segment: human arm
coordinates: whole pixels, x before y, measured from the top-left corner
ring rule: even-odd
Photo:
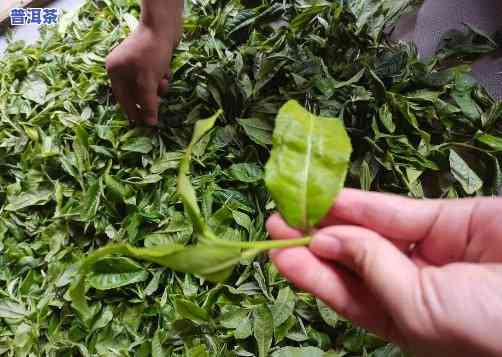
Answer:
[[[173,52],[179,41],[182,31],[183,0],[141,0],[141,17],[138,27],[132,34],[110,53],[106,61],[106,67],[110,77],[114,95],[122,107],[130,121],[154,126],[158,121],[158,107],[161,94],[167,90],[169,77],[171,57]]]
[[[418,356],[498,356],[502,354],[502,341],[498,335],[498,328],[502,323],[502,221],[497,217],[502,207],[502,200],[489,198],[451,201],[437,200],[413,200],[396,196],[352,190],[344,190],[314,236],[310,248],[295,248],[271,252],[271,258],[283,275],[299,287],[319,297],[341,314],[363,327],[398,344]],[[269,219],[267,228],[274,239],[288,239],[301,234],[290,227],[276,214]]]

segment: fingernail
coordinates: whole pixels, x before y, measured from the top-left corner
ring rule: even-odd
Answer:
[[[341,244],[340,240],[335,237],[336,236],[326,234],[322,232],[317,232],[310,246],[311,250],[316,254],[322,256],[327,256],[331,257],[339,255],[341,248]]]

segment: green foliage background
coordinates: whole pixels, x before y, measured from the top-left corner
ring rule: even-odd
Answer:
[[[502,180],[499,163],[502,140],[500,136],[500,107],[470,78],[468,67],[459,64],[475,55],[492,51],[497,45],[486,35],[472,28],[445,42],[445,48],[431,61],[420,61],[412,44],[392,44],[383,33],[412,3],[408,1],[275,1],[269,0],[193,1],[186,4],[185,36],[173,59],[173,77],[169,94],[162,100],[159,129],[131,128],[112,97],[104,65],[106,55],[133,29],[139,10],[135,0],[90,0],[77,13],[67,14],[57,28],[46,29],[40,42],[33,46],[14,43],[0,63],[0,308],[0,355],[13,356],[284,356],[401,356],[401,352],[350,324],[312,297],[289,286],[265,257],[243,262],[225,286],[206,284],[199,279],[120,257],[102,258],[88,280],[88,296],[96,314],[79,317],[71,307],[67,290],[81,258],[89,251],[115,240],[150,247],[167,242],[191,242],[193,229],[176,194],[176,170],[183,150],[189,142],[193,123],[214,113],[219,107],[225,111],[213,133],[194,147],[194,174],[192,178],[206,220],[223,239],[265,241],[264,220],[274,205],[263,184],[263,166],[268,157],[275,114],[286,100],[294,98],[318,115],[340,117],[348,128],[354,150],[347,186],[404,194],[414,197],[456,197],[498,194]],[[453,58],[457,65],[447,70],[444,62]]]

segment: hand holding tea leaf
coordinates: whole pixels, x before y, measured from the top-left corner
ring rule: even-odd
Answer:
[[[329,214],[321,223],[309,248],[305,247],[273,251],[270,256],[282,274],[299,287],[317,296],[341,314],[365,328],[396,343],[420,356],[501,356],[502,346],[498,332],[502,319],[502,314],[499,309],[488,310],[487,306],[500,306],[502,302],[501,288],[502,270],[502,224],[497,214],[502,208],[502,200],[485,198],[450,201],[439,200],[421,201],[383,194],[344,189]],[[290,239],[301,236],[301,232],[290,227],[276,214],[269,219],[267,227],[273,239]]]
[[[412,0],[294,1],[185,1],[183,41],[170,60],[173,44],[148,27],[149,40],[136,35],[138,4],[150,6],[161,19],[161,30],[172,30],[176,24],[160,10],[182,0],[108,1],[88,0],[77,10],[63,15],[58,25],[45,28],[36,44],[13,41],[0,57],[0,259],[2,266],[2,296],[0,300],[0,348],[6,355],[63,355],[206,356],[235,354],[278,357],[343,355],[399,356],[397,349],[340,318],[319,300],[291,288],[266,259],[252,259],[260,249],[293,244],[288,241],[268,241],[263,225],[267,210],[273,206],[264,186],[264,162],[272,146],[272,133],[281,98],[296,98],[323,116],[339,117],[349,126],[351,143],[357,148],[351,157],[350,186],[360,182],[365,189],[407,194],[414,197],[489,195],[502,191],[500,105],[470,79],[466,65],[489,40],[473,32],[461,49],[468,56],[449,70],[441,59],[421,60],[412,44],[392,42],[386,34],[408,5],[420,3]],[[176,187],[176,171],[190,139],[191,125],[221,108],[226,112],[195,146],[185,183],[193,185],[194,201],[213,234],[198,234]],[[139,123],[154,123],[156,116],[135,117],[138,108],[144,114],[154,112],[170,66],[169,93],[160,99],[161,130],[130,129],[114,102],[132,107],[130,118]],[[103,61],[112,49],[127,65],[111,79],[115,95],[113,99]],[[327,210],[334,197],[323,197]],[[230,274],[225,283],[215,285],[206,281],[220,281]],[[133,32],[136,42],[122,41]],[[309,237],[293,243],[308,245]],[[141,7],[142,27],[147,8]],[[302,212],[313,212],[308,202]],[[281,195],[273,192],[279,205]]]

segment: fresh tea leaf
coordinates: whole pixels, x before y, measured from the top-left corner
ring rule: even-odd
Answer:
[[[266,147],[272,144],[272,139],[273,127],[269,121],[263,119],[255,118],[250,118],[248,119],[238,119],[238,122],[242,127],[249,138],[259,145]]]
[[[46,100],[46,95],[48,90],[47,85],[44,80],[38,77],[32,77],[29,81],[25,81],[22,87],[20,92],[22,93],[23,97],[32,101],[38,104],[43,104]]]
[[[253,313],[253,329],[254,335],[258,348],[258,357],[266,357],[268,356],[273,337],[273,318],[271,313],[269,309],[266,305],[262,304],[255,309]]]
[[[468,165],[459,154],[457,154],[454,150],[450,150],[450,164],[452,173],[455,178],[462,186],[466,193],[471,195],[475,193],[483,187],[483,181],[479,177]]]
[[[332,327],[336,327],[337,324],[340,319],[338,315],[335,311],[322,301],[320,299],[316,299],[317,305],[318,310],[322,318],[328,325]]]
[[[253,163],[238,163],[240,164],[235,164],[230,167],[230,173],[233,178],[239,181],[247,183],[252,183],[260,181],[263,177],[263,172],[262,168],[258,165]]]
[[[201,214],[197,201],[196,194],[189,177],[190,171],[190,165],[192,150],[193,146],[213,127],[218,117],[222,114],[221,109],[208,119],[206,119],[197,121],[195,125],[192,139],[186,150],[185,156],[181,159],[179,169],[177,180],[177,191],[183,202],[184,206],[192,221],[193,222],[196,233],[202,234],[209,229],[203,220]]]
[[[85,0],[80,8],[64,16],[59,26],[44,28],[40,41],[27,45],[14,41],[0,57],[0,193],[0,294],[0,352],[6,355],[33,356],[196,356],[258,355],[258,347],[253,331],[255,307],[265,304],[271,308],[278,303],[279,292],[290,286],[264,257],[253,259],[278,241],[266,240],[265,213],[276,208],[256,170],[240,170],[243,164],[262,169],[271,149],[274,120],[282,103],[293,98],[318,116],[343,119],[354,148],[352,167],[345,185],[418,197],[466,197],[466,191],[451,182],[450,151],[453,147],[485,184],[476,195],[501,194],[501,153],[496,144],[480,141],[478,132],[500,138],[501,103],[495,100],[470,77],[468,62],[496,47],[487,34],[473,28],[444,45],[444,50],[426,62],[420,59],[413,43],[394,42],[386,32],[415,0],[292,1],[185,1],[183,37],[173,56],[169,91],[160,98],[158,129],[132,128],[113,96],[105,64],[106,56],[128,36],[141,12],[138,1]],[[303,353],[316,356],[321,349],[326,355],[399,356],[399,351],[340,318],[333,329],[320,314],[315,298],[297,292],[292,315],[278,327],[266,326],[275,333],[268,353]],[[208,113],[216,113],[220,106],[226,110],[212,134],[205,133],[192,149],[193,166],[188,177],[205,221],[220,214],[216,229],[223,235],[201,240],[176,191],[176,173],[195,124]],[[209,248],[188,252],[195,243],[194,230],[200,242],[212,242],[225,259],[209,261],[229,276],[222,285],[160,265],[173,260],[181,269],[191,270],[190,255],[204,264]],[[117,272],[134,275],[134,279],[118,279],[122,285],[102,291],[93,288],[94,262],[129,259],[141,270]],[[209,312],[210,322],[198,324],[176,313],[175,300],[187,300]],[[151,248],[159,254],[141,251],[147,258],[139,259],[129,250],[108,250],[109,243]],[[244,312],[238,325],[230,319],[221,319],[228,304]],[[172,258],[178,249],[184,253],[184,265]],[[143,271],[149,274],[148,280],[133,282]],[[195,265],[202,275],[211,267]],[[296,244],[309,244],[307,238]]]
[[[280,110],[277,116],[274,132],[273,148],[266,166],[265,182],[282,216],[291,226],[304,229],[312,228],[322,219],[331,206],[336,196],[343,188],[352,150],[350,140],[340,119],[318,117],[307,111],[294,101],[289,101]]]
[[[202,308],[190,301],[185,299],[175,299],[175,308],[177,313],[183,318],[185,318],[199,324],[207,323],[210,319],[208,312]]]
[[[48,202],[52,195],[52,191],[43,189],[36,192],[25,192],[18,195],[9,199],[8,203],[5,207],[5,210],[10,211],[17,211],[29,207],[38,205],[42,205]]]
[[[271,310],[273,318],[274,327],[277,327],[284,323],[293,313],[296,301],[296,297],[293,291],[289,287],[285,287],[280,290],[274,305],[271,306]]]
[[[130,259],[121,257],[106,257],[96,262],[93,267],[88,279],[90,286],[99,290],[105,290],[112,289],[144,281],[148,279],[149,274],[139,265]]]
[[[330,357],[330,353],[326,353],[322,350],[318,348],[314,347],[284,347],[274,352],[270,357]]]
[[[480,142],[486,145],[492,149],[498,151],[502,151],[502,138],[495,136],[487,134],[482,134],[476,137],[476,139]]]
[[[153,148],[152,139],[148,137],[136,137],[126,141],[122,146],[122,150],[127,151],[140,153],[144,154],[148,154]]]

